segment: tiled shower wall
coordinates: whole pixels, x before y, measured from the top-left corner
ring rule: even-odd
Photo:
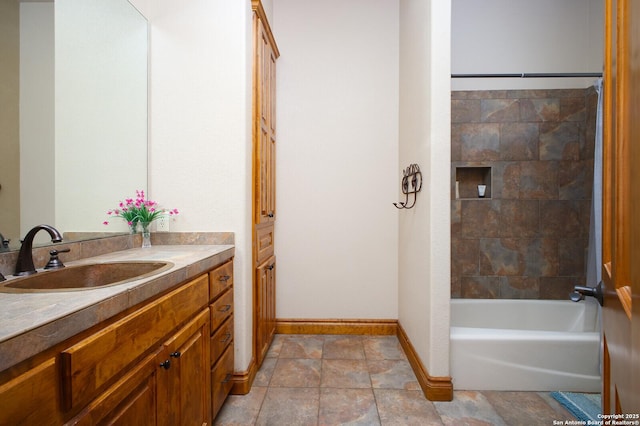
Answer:
[[[597,96],[593,88],[585,89],[490,91],[460,91],[452,93],[452,146],[451,183],[452,204],[451,215],[452,232],[451,297],[481,298],[567,299],[574,285],[584,284],[592,188],[595,119]],[[456,167],[491,167],[489,198],[455,198]]]

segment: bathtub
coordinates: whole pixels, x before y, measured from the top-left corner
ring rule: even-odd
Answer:
[[[455,390],[563,391],[601,392],[600,361],[600,310],[597,302],[588,300],[579,302],[547,300],[497,300],[451,299],[451,375]]]

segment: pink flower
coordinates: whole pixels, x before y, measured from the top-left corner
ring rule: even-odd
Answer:
[[[108,221],[104,221],[103,223],[104,225],[108,225],[110,223]]]

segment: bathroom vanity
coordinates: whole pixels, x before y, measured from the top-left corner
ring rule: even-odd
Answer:
[[[234,249],[232,245],[179,245],[125,250],[70,263],[68,267],[85,263],[149,261],[167,261],[171,266],[153,275],[119,284],[91,289],[29,292],[0,291],[1,320],[0,335],[0,424],[94,424],[115,422],[125,424],[210,424],[222,405],[233,384],[234,355],[233,340],[233,261]]]

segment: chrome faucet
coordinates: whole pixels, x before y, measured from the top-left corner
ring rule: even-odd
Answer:
[[[30,275],[37,272],[34,266],[32,248],[34,238],[38,231],[43,230],[47,231],[51,237],[51,241],[54,243],[61,242],[62,238],[61,233],[51,226],[42,224],[31,229],[27,234],[22,242],[16,265],[15,275],[18,276]]]
[[[10,240],[5,238],[2,234],[1,232],[0,235],[0,251],[5,251],[9,249],[9,244]]]

